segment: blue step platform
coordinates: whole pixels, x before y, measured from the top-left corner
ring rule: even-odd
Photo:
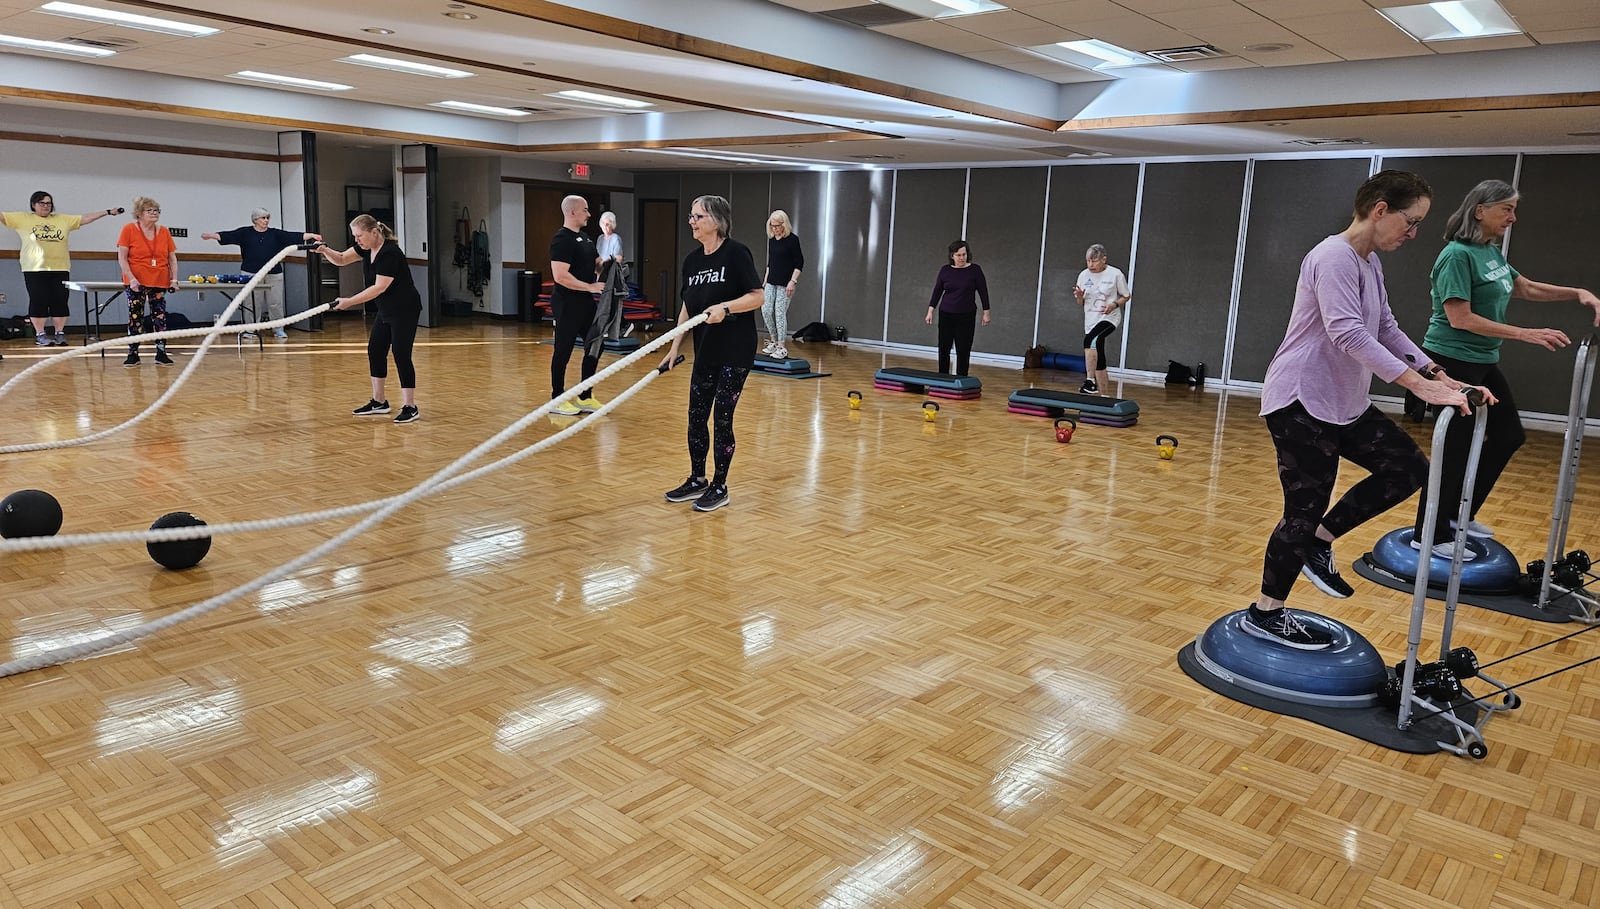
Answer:
[[[880,387],[898,385],[908,392],[920,394],[932,389],[937,389],[955,392],[973,392],[981,390],[982,384],[978,378],[970,376],[957,376],[931,371],[896,367],[880,369],[876,373],[874,378],[876,383],[883,383]]]
[[[1334,619],[1297,609],[1294,614],[1308,625],[1330,633],[1335,639],[1331,647],[1318,651],[1297,650],[1247,633],[1240,627],[1246,611],[1240,610],[1217,620],[1196,640],[1194,654],[1200,666],[1220,680],[1252,692],[1294,703],[1327,707],[1353,708],[1370,707],[1378,703],[1377,693],[1388,672],[1380,654],[1363,636]]]
[[[756,353],[752,368],[766,372],[783,373],[807,373],[811,371],[809,361],[799,358],[775,358],[764,354]]]
[[[1474,560],[1462,563],[1461,593],[1486,593],[1491,594],[1514,593],[1520,589],[1522,570],[1515,557],[1505,546],[1492,539],[1481,539],[1469,536],[1465,544],[1475,555]],[[1386,533],[1374,546],[1367,559],[1375,567],[1398,579],[1414,584],[1421,553],[1410,545],[1415,529],[1408,526]],[[1452,571],[1450,559],[1430,555],[1429,588],[1445,589]]]
[[[1008,399],[1010,403],[1029,407],[1045,409],[1049,414],[1058,411],[1076,411],[1083,414],[1101,415],[1123,420],[1136,419],[1139,413],[1139,405],[1131,399],[1121,399],[1042,388],[1025,388],[1013,392]]]

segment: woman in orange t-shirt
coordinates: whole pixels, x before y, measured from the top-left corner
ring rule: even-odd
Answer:
[[[128,334],[132,336],[147,330],[158,332],[166,331],[165,293],[174,285],[178,267],[176,247],[168,229],[158,224],[161,212],[159,204],[153,199],[141,196],[134,199],[132,209],[135,220],[123,227],[117,242],[118,258],[129,306]],[[164,341],[156,341],[155,363],[161,366],[172,365],[173,361],[167,354]],[[131,344],[123,366],[136,367],[140,362],[138,343]]]

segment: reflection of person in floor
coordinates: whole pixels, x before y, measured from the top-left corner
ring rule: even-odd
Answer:
[[[1085,330],[1084,347],[1086,377],[1079,391],[1086,394],[1096,394],[1109,387],[1106,350],[1106,338],[1122,323],[1122,310],[1131,298],[1131,290],[1123,272],[1109,265],[1105,246],[1093,243],[1086,251],[1086,267],[1078,276],[1073,290],[1078,303],[1083,306]]]
[[[1400,331],[1389,305],[1377,252],[1392,252],[1413,236],[1431,206],[1431,188],[1416,174],[1387,170],[1368,179],[1356,193],[1352,223],[1343,232],[1324,239],[1303,259],[1286,336],[1266,371],[1261,410],[1275,446],[1284,499],[1284,513],[1266,545],[1260,596],[1243,617],[1242,631],[1293,648],[1318,651],[1331,645],[1331,636],[1300,621],[1284,604],[1298,575],[1302,574],[1327,595],[1344,599],[1354,592],[1337,571],[1332,541],[1409,497],[1426,481],[1428,461],[1413,439],[1373,405],[1367,396],[1373,375],[1409,389],[1429,403],[1469,410],[1461,383],[1453,380]],[[1328,509],[1341,458],[1352,461],[1371,473]]]
[[[1595,325],[1600,327],[1600,299],[1586,289],[1538,283],[1518,273],[1501,254],[1501,242],[1510,226],[1517,221],[1518,192],[1513,186],[1498,180],[1485,180],[1470,191],[1445,225],[1446,247],[1439,253],[1431,274],[1433,313],[1422,344],[1427,356],[1459,378],[1489,388],[1503,405],[1489,410],[1471,501],[1468,534],[1490,538],[1494,532],[1474,518],[1493,489],[1502,471],[1526,439],[1509,385],[1498,364],[1502,340],[1519,340],[1553,350],[1570,344],[1567,334],[1554,328],[1526,328],[1505,323],[1511,297],[1536,302],[1574,301],[1595,311]],[[1447,428],[1438,501],[1453,510],[1461,497],[1473,426],[1460,420]],[[1455,515],[1439,515],[1433,539],[1433,555],[1452,557]],[[1420,536],[1430,505],[1425,489],[1418,506],[1415,531]],[[1476,555],[1468,548],[1463,558],[1470,559]],[[1414,535],[1413,547],[1421,548]]]

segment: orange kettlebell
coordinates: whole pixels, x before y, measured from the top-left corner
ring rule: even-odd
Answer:
[[[1069,443],[1077,426],[1077,421],[1070,417],[1063,417],[1055,420],[1055,433],[1057,441],[1061,443]]]
[[[863,397],[860,391],[856,390],[850,390],[847,394],[850,410],[860,410]]]
[[[936,421],[940,407],[938,403],[933,401],[926,401],[922,404],[924,419],[929,423]]]
[[[1178,441],[1176,437],[1168,434],[1158,435],[1156,440],[1158,457],[1163,460],[1173,460]]]

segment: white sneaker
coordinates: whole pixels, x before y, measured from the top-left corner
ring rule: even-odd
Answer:
[[[1496,535],[1493,529],[1473,519],[1469,521],[1467,532],[1469,536],[1481,539],[1487,539],[1492,538]],[[1457,522],[1453,520],[1448,523],[1452,530],[1457,529]]]
[[[775,342],[770,342],[761,349],[762,354],[767,355],[772,355],[777,346]]]
[[[775,347],[770,355],[775,359],[786,360],[788,356],[786,348],[780,345]]]
[[[1449,561],[1453,559],[1454,551],[1454,542],[1448,541],[1433,545],[1431,551],[1433,556]],[[1469,547],[1464,547],[1462,559],[1463,563],[1472,561],[1477,557],[1475,552]],[[1413,539],[1410,544],[1413,549],[1421,551],[1421,546],[1417,540]]]

